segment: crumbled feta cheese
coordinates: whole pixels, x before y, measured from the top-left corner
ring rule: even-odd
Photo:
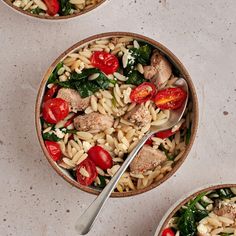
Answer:
[[[56,128],[54,132],[57,137],[59,138],[63,138],[65,136],[65,132],[64,134],[59,128]]]
[[[129,61],[132,65],[134,62],[135,58],[134,58],[129,50],[125,50],[124,54],[122,58],[123,68],[126,68],[128,64]]]

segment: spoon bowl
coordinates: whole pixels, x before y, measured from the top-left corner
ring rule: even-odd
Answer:
[[[182,88],[186,93],[187,94],[185,102],[183,103],[181,107],[175,110],[171,110],[169,118],[167,122],[162,125],[158,126],[151,126],[150,131],[151,135],[158,132],[172,128],[179,122],[183,115],[187,105],[189,96],[189,91],[187,83],[182,77],[175,82],[175,86]]]
[[[158,126],[151,126],[150,130],[144,135],[136,146],[127,157],[125,161],[106,186],[93,202],[81,216],[78,220],[75,227],[77,232],[82,235],[87,234],[90,230],[95,221],[110,195],[115,188],[120,178],[137,154],[138,152],[149,138],[155,133],[173,128],[181,119],[185,111],[188,101],[188,86],[186,82],[183,78],[178,79],[175,84],[175,85],[182,88],[187,94],[185,101],[182,106],[178,109],[170,111],[170,115],[168,120],[165,124]]]

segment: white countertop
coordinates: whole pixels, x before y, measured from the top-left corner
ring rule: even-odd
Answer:
[[[195,84],[198,93],[200,109],[200,122],[197,139],[187,160],[174,176],[159,187],[147,193],[132,198],[116,199],[110,199],[91,232],[89,236],[102,236],[106,235],[121,236],[146,236],[153,235],[159,221],[170,205],[174,203],[179,197],[193,189],[209,183],[223,183],[236,181],[235,173],[236,159],[236,47],[236,0],[191,0],[112,0],[95,11],[79,18],[65,22],[59,22],[39,21],[19,15],[0,2],[0,101],[0,174],[1,183],[0,204],[0,235],[35,236],[75,236],[74,223],[83,210],[90,204],[95,197],[72,187],[54,172],[41,151],[36,135],[34,123],[34,109],[37,90],[43,74],[47,68],[58,55],[70,46],[83,38],[97,33],[111,31],[129,31],[144,34],[164,44],[179,57],[188,70]]]

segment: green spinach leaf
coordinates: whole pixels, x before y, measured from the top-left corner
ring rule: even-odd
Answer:
[[[143,64],[141,65],[146,65],[150,64],[150,61],[152,50],[151,46],[148,44],[146,44],[142,46],[138,49],[138,57],[137,59],[138,63]]]
[[[144,77],[141,73],[136,70],[133,70],[128,76],[128,81],[127,79],[126,84],[140,85],[142,83],[146,81]]]
[[[63,87],[67,88],[71,88],[78,91],[81,97],[85,98],[93,94],[101,89],[107,89],[109,86],[110,81],[100,70],[93,68],[91,69],[86,69],[82,71],[83,72],[79,74],[75,72],[72,73],[70,78],[68,81],[62,82],[58,81],[57,84]],[[96,73],[100,74],[99,75],[96,79],[92,80],[88,80],[89,76],[94,74]]]
[[[74,84],[74,88],[79,92],[81,97],[84,98],[90,96],[96,92],[99,91],[100,88],[99,87],[97,84],[91,81],[86,80],[88,79],[83,79],[83,80],[75,82]]]
[[[60,5],[60,9],[59,14],[62,15],[69,15],[71,10],[73,9],[73,5],[68,1],[70,0],[59,0]]]
[[[44,13],[46,12],[38,7],[36,7],[36,8],[31,10],[31,13],[39,15],[40,13]]]
[[[87,69],[82,70],[82,72],[81,73],[77,73],[75,72],[71,73],[70,80],[77,80],[84,79],[96,73],[102,74],[100,73],[102,72],[98,69],[94,68],[91,68]]]
[[[43,139],[46,140],[57,142],[61,140],[61,138],[57,137],[57,135],[53,132],[46,132],[48,133],[43,133]]]
[[[222,189],[217,189],[216,191],[221,199],[228,199],[234,197],[235,195],[229,188],[226,188]]]
[[[101,183],[98,185],[98,187],[103,188],[107,185],[106,184],[105,177],[101,175],[98,175],[99,178]]]
[[[197,216],[195,215],[196,209],[195,207],[196,203],[200,201],[201,199],[206,193],[203,193],[199,195],[192,201],[187,205],[187,209],[185,209],[179,219],[178,226],[179,231],[180,229],[180,234],[184,236],[194,236],[197,229],[196,222],[196,218]]]
[[[202,221],[201,220],[209,215],[208,211],[206,210],[202,210],[196,209],[194,212],[194,214],[196,222]]]
[[[56,67],[51,74],[47,82],[47,84],[54,83],[55,83],[58,78],[58,74],[57,73],[60,68],[63,67],[63,63],[61,62],[59,63],[58,63]]]

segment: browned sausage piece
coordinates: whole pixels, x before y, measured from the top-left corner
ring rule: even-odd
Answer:
[[[215,206],[213,211],[216,215],[221,216],[234,220],[236,219],[236,204],[234,203],[228,202],[218,201]]]
[[[136,125],[140,126],[144,126],[151,122],[152,117],[148,109],[142,104],[141,105],[137,105],[130,111],[124,116],[124,119],[126,119],[130,122],[135,124]]]
[[[111,128],[113,125],[114,121],[113,117],[107,116],[109,115],[105,115],[95,112],[92,113],[78,116],[74,119],[74,123],[75,129],[77,129],[79,131],[89,131],[93,133],[106,130],[107,128]]]
[[[160,164],[167,159],[166,155],[162,152],[159,150],[154,149],[150,146],[148,145],[144,145],[132,162],[131,161],[130,168],[131,172],[137,174],[145,172],[154,168]]]
[[[68,102],[70,106],[70,110],[75,112],[79,111],[83,111],[84,110],[89,106],[90,102],[90,97],[82,98],[81,98],[80,94],[76,91],[72,89],[66,88],[61,88],[58,92],[57,97],[60,98],[61,98]]]

